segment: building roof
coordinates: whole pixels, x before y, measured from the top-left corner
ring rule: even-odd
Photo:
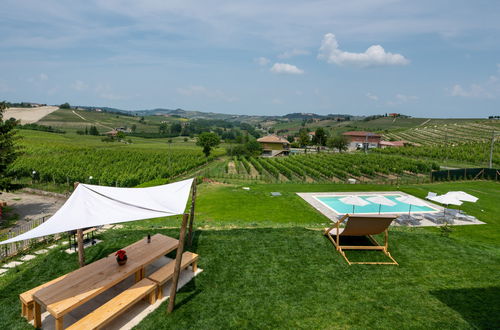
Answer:
[[[349,136],[366,137],[366,136],[373,137],[381,137],[381,135],[379,134],[374,133],[370,132],[362,131],[347,131],[349,132],[344,132],[343,135]]]
[[[257,139],[258,142],[269,143],[284,143],[289,144],[289,141],[276,135],[270,135]]]
[[[381,140],[380,145],[385,146],[402,147],[409,142],[405,141],[401,140],[402,141],[382,141]]]

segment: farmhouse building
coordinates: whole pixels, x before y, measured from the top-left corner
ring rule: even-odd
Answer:
[[[290,143],[285,139],[276,135],[269,135],[256,140],[261,144],[263,151],[262,156],[272,157],[277,156],[285,156],[289,154],[290,150]]]
[[[348,145],[348,150],[364,149],[365,147],[369,149],[372,148],[376,148],[380,147],[381,138],[382,136],[378,134],[370,132],[360,131],[350,131],[342,134],[347,138],[349,144]]]

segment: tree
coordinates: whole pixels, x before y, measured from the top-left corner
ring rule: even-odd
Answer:
[[[71,107],[69,103],[67,102],[62,104],[58,107],[61,109],[71,109]]]
[[[99,133],[96,127],[97,126],[91,126],[88,132],[89,135],[93,135],[95,136],[99,135]]]
[[[15,140],[17,140],[15,128],[18,122],[15,119],[3,120],[3,113],[7,106],[6,102],[0,102],[0,189],[7,189],[10,183],[10,177],[8,177],[6,172],[8,167],[17,157],[19,153],[19,147],[15,145]]]
[[[308,133],[306,129],[301,129],[299,133],[299,139],[298,141],[301,147],[305,147],[310,144],[310,139]]]
[[[180,135],[180,134],[182,130],[182,126],[180,122],[176,122],[172,124],[170,128],[170,132],[171,134],[176,136]]]
[[[327,135],[324,129],[320,127],[316,129],[315,134],[313,138],[313,143],[319,147],[320,146],[325,146],[326,144],[327,139]],[[319,151],[319,148],[318,149]]]
[[[328,138],[327,145],[328,147],[334,149],[338,149],[339,153],[348,149],[348,142],[347,138],[343,135],[338,135],[329,139]]]
[[[165,123],[161,123],[159,127],[159,132],[162,136],[163,135],[167,134],[168,129],[168,125]]]
[[[124,132],[122,131],[118,131],[116,135],[117,139],[121,140],[125,139],[126,136]]]
[[[251,140],[245,144],[245,148],[249,156],[258,156],[262,154],[262,145],[258,142],[255,140]]]
[[[196,144],[199,146],[203,147],[203,152],[207,158],[210,155],[211,149],[219,145],[220,143],[220,138],[217,134],[209,132],[204,132],[199,135]]]

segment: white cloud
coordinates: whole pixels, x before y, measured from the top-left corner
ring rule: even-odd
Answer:
[[[218,99],[227,102],[234,102],[238,100],[238,98],[231,96],[226,95],[225,93],[219,90],[212,90],[200,85],[193,85],[186,88],[177,88],[176,91],[179,94],[185,96],[202,96],[214,99]]]
[[[483,87],[480,85],[476,84],[472,84],[467,88],[465,88],[458,84],[457,84],[452,87],[451,91],[451,95],[454,96],[469,98],[494,98],[494,96],[490,93]]]
[[[98,96],[99,97],[103,99],[110,100],[121,100],[125,99],[125,96],[117,94],[118,93],[113,92],[109,84],[98,84],[96,88],[96,92]]]
[[[50,95],[54,95],[59,92],[60,88],[57,86],[55,86],[47,90],[47,94]]]
[[[338,65],[345,66],[371,67],[378,66],[401,66],[409,64],[410,61],[400,54],[395,54],[385,51],[383,47],[379,45],[372,45],[363,53],[357,53],[347,52],[340,49],[337,41],[335,35],[331,33],[327,33],[323,38],[319,52],[318,58],[326,60],[329,63],[334,63]]]
[[[33,77],[31,77],[27,78],[27,81],[31,83],[39,83],[43,81],[47,81],[49,79],[48,75],[44,73],[40,73],[40,74]]]
[[[401,94],[397,94],[396,97],[396,99],[403,103],[404,103],[417,100],[419,98],[415,96],[409,96]]]
[[[88,87],[88,85],[82,81],[80,80],[76,80],[71,84],[71,88],[77,91],[82,91],[87,89]]]
[[[396,94],[394,98],[394,99],[388,101],[385,103],[389,106],[395,106],[400,105],[418,100],[418,96],[400,94]]]
[[[302,74],[305,72],[297,67],[297,66],[285,63],[276,63],[271,67],[270,71],[277,74]]]
[[[497,98],[500,94],[500,80],[498,76],[492,75],[483,83],[473,83],[466,87],[462,86],[461,84],[457,84],[453,85],[451,89],[448,90],[451,96],[467,98],[486,99],[492,99]],[[497,64],[497,68],[500,73],[500,64]]]
[[[271,103],[274,104],[280,105],[284,103],[284,101],[283,100],[278,98],[275,98],[271,100]]]
[[[270,60],[268,58],[264,57],[259,57],[253,60],[260,66],[265,66],[269,64],[270,62]]]
[[[379,97],[378,96],[368,92],[367,94],[366,92],[366,97],[367,97],[372,100],[374,101],[378,101],[379,99]]]
[[[306,50],[300,49],[291,49],[293,50],[286,51],[278,55],[277,57],[281,59],[287,59],[295,56],[308,55],[310,54],[310,52]]]

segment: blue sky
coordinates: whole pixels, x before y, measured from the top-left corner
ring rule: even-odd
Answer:
[[[294,112],[339,113],[362,115],[398,112],[418,117],[481,117],[500,114],[500,1],[405,1],[383,0],[339,1],[187,1],[147,1],[50,1],[3,0],[0,15],[0,99],[58,104],[66,102],[76,105],[110,106],[124,109],[175,108],[239,114],[278,115]]]

